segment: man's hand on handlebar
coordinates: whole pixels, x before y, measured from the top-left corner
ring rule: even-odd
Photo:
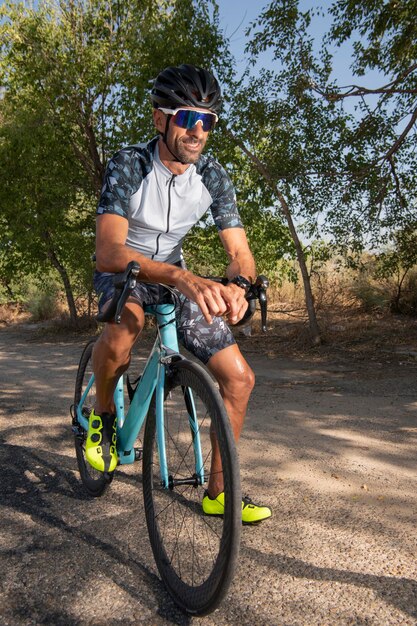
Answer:
[[[229,283],[225,287],[229,297],[229,293],[232,299],[232,302],[226,314],[226,318],[228,322],[232,325],[237,324],[243,317],[246,312],[248,306],[248,302],[246,298],[246,293],[244,289],[233,283]]]
[[[234,325],[251,318],[255,310],[255,300],[259,301],[261,312],[262,330],[266,333],[267,301],[266,291],[269,285],[268,279],[264,276],[258,276],[247,292],[239,286],[223,278],[214,277],[210,278],[197,276],[186,270],[181,270],[175,281],[175,286],[180,292],[199,306],[207,322],[211,324],[213,316],[225,316],[230,324]],[[125,271],[115,275],[113,280],[115,288],[113,297],[106,310],[97,315],[97,320],[101,322],[113,322],[120,323],[122,310],[126,302],[140,277],[140,265],[132,260],[127,266]]]
[[[200,277],[184,270],[176,282],[176,288],[188,298],[197,304],[201,310],[207,322],[211,324],[213,316],[221,316],[225,315],[231,324],[237,323],[243,316],[247,308],[247,302],[245,298],[245,291],[241,288],[234,284],[229,284],[225,285],[207,278]]]
[[[211,323],[212,315],[225,315],[230,324],[235,325],[242,320],[250,319],[256,310],[256,301],[260,303],[262,332],[266,332],[267,308],[267,289],[270,281],[263,275],[258,276],[247,292],[236,284],[229,282],[227,278],[213,277],[200,277],[188,272],[195,295],[189,295],[183,291],[191,286],[188,279],[185,285],[180,286],[177,281],[177,288],[188,297],[199,305],[207,321]],[[216,308],[210,308],[214,302]]]

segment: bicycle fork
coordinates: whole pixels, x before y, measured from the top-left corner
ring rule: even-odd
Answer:
[[[158,382],[156,388],[156,414],[159,418],[156,423],[156,429],[158,450],[162,484],[165,488],[174,489],[174,487],[181,485],[191,485],[197,487],[204,484],[206,480],[201,445],[198,421],[198,417],[196,407],[191,389],[187,387],[182,387],[185,405],[187,410],[190,429],[194,451],[195,465],[195,472],[191,477],[181,479],[172,477],[169,472],[166,450],[165,430],[163,426],[165,422],[164,407],[164,399],[165,395],[164,391],[165,371],[162,376],[158,376]]]

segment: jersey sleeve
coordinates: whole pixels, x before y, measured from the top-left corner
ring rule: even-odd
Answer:
[[[210,208],[216,226],[218,230],[223,230],[237,227],[244,228],[238,212],[236,201],[236,196],[233,184],[227,173],[219,163],[212,161],[206,169],[204,182],[206,185],[213,200]]]
[[[120,151],[114,155],[108,164],[105,172],[104,181],[98,206],[96,212],[98,215],[106,213],[119,215],[128,219],[128,213],[130,197],[141,183],[141,177],[138,168],[134,167],[131,150],[126,149]]]

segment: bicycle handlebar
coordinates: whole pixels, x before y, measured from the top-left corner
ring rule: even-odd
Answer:
[[[266,291],[269,286],[269,279],[263,275],[259,275],[249,289],[245,297],[249,303],[248,312],[249,320],[255,311],[255,301],[258,300],[260,305],[261,315],[261,325],[263,333],[267,331],[266,323],[267,321],[267,298]],[[219,277],[207,276],[206,278],[225,285],[229,283],[228,279],[224,277]],[[246,313],[243,319],[245,322]]]
[[[113,322],[120,324],[122,311],[131,293],[136,285],[138,275],[140,271],[140,264],[132,260],[127,266],[125,271],[114,275],[113,282],[115,291],[108,307],[96,316],[97,321],[102,322]],[[263,275],[259,275],[249,289],[246,295],[248,303],[249,320],[255,310],[255,301],[258,300],[260,304],[262,332],[266,332],[267,310],[267,300],[266,291],[269,285],[269,280]],[[229,282],[227,278],[206,276],[206,278],[225,285]]]
[[[113,321],[119,325],[121,320],[121,315],[123,308],[126,303],[128,298],[136,285],[137,279],[140,270],[140,266],[136,261],[131,261],[127,266],[125,271],[114,275],[113,282],[115,291],[109,305],[104,312],[99,313],[96,317],[97,321],[102,322],[109,322]]]
[[[259,275],[254,283],[253,288],[255,292],[254,299],[258,299],[260,305],[261,313],[261,320],[262,332],[267,332],[267,298],[266,291],[269,286],[269,279],[263,275]]]

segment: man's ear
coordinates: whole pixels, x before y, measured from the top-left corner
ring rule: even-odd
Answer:
[[[155,108],[153,110],[153,114],[154,124],[157,130],[162,134],[165,130],[166,119],[164,114],[159,110],[159,109]]]

